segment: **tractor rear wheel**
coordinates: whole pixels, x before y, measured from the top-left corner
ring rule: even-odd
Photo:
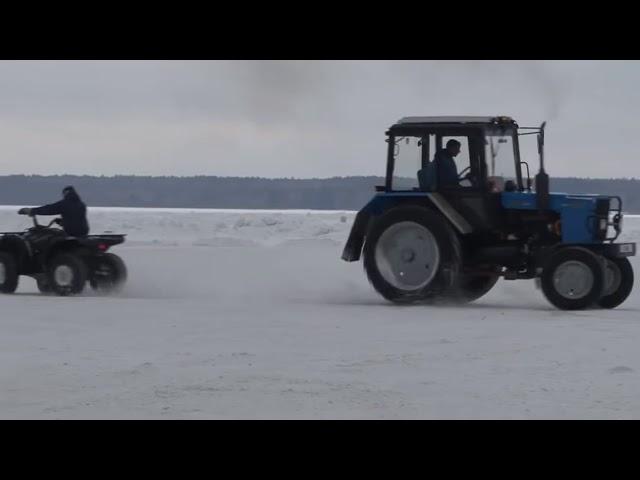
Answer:
[[[605,272],[602,259],[588,249],[577,247],[564,247],[552,254],[543,268],[541,279],[541,286],[544,294],[548,301],[559,309],[568,310],[584,309],[593,305],[601,299],[605,286]]]
[[[598,302],[599,307],[610,309],[617,307],[624,302],[632,291],[634,280],[634,275],[632,266],[629,260],[625,257],[621,258],[606,258],[605,277],[605,288],[604,293]]]
[[[0,252],[0,293],[11,294],[15,292],[18,286],[19,280],[18,269],[14,255],[8,252]]]
[[[461,252],[459,239],[443,217],[424,207],[409,206],[394,208],[375,221],[367,234],[364,249],[364,267],[369,280],[377,291],[385,298],[396,303],[411,303],[435,300],[446,295],[455,285],[461,266]]]

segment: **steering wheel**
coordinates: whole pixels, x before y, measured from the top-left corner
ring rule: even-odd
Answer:
[[[461,171],[458,175],[458,181],[463,180],[469,175],[464,175],[464,171],[465,173],[468,169],[469,171],[471,170],[471,166],[468,166],[468,167]]]
[[[461,181],[468,177],[468,173],[467,175],[464,175],[465,172],[470,171],[471,166],[468,166],[459,173],[458,177],[458,181]]]

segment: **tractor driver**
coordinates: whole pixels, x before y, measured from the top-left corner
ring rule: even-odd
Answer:
[[[460,181],[454,159],[460,152],[461,148],[461,143],[454,139],[450,139],[446,144],[446,148],[440,150],[435,154],[433,162],[436,166],[438,186],[441,187],[458,187]]]

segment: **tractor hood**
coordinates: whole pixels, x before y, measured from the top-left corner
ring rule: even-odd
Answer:
[[[549,193],[549,209],[558,212],[563,208],[575,208],[592,206],[595,207],[599,200],[608,202],[612,198],[617,198],[611,196],[595,194],[579,194],[557,193]],[[536,193],[530,192],[504,192],[502,195],[502,204],[504,208],[513,209],[521,209],[528,210],[537,208],[537,197]]]
[[[562,240],[566,243],[600,243],[606,240],[613,240],[620,234],[622,218],[620,197],[594,194],[582,194],[550,193],[547,209],[560,214],[562,229]],[[536,210],[538,207],[536,194],[531,192],[502,192],[501,197],[502,206],[506,209],[517,210]],[[612,226],[616,233],[615,237],[607,237],[608,226]],[[612,213],[612,203],[615,208]],[[615,214],[610,219],[610,213]]]

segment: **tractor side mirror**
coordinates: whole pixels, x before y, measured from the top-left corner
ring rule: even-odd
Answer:
[[[522,161],[521,160],[520,165],[524,165],[526,167],[527,175],[527,190],[530,191],[531,191],[532,182],[531,180],[529,168],[528,164],[526,161]]]
[[[546,125],[546,121],[541,124],[540,129],[540,130],[537,136],[538,144],[538,154],[542,154],[543,149],[544,145],[544,130]]]

